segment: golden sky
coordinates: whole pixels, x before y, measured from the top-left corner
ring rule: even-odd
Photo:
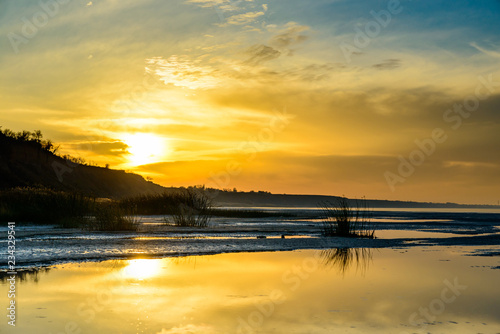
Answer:
[[[39,2],[24,1],[0,1],[0,125],[16,131],[40,129],[49,138],[61,145],[61,152],[79,156],[103,165],[130,170],[152,178],[164,186],[204,185],[220,188],[302,194],[326,194],[385,199],[496,204],[500,197],[499,119],[500,97],[500,46],[499,1],[455,1],[452,9],[445,1],[439,1],[245,0],[94,0],[47,0]]]

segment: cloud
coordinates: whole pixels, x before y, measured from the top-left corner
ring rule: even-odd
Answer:
[[[331,78],[331,74],[335,71],[340,70],[346,66],[340,64],[313,64],[307,65],[301,68],[290,70],[284,73],[285,76],[290,79],[306,82],[316,82],[325,80]]]
[[[304,42],[309,37],[301,33],[310,29],[308,26],[303,25],[299,25],[294,22],[289,22],[286,28],[284,29],[276,35],[271,38],[270,44],[279,48],[290,48],[288,47]]]
[[[264,4],[260,6],[255,4],[254,0],[188,0],[187,3],[192,3],[204,8],[214,8],[217,12],[221,20],[226,21],[223,23],[215,24],[220,27],[226,27],[232,25],[249,25],[257,21],[259,17],[263,16],[268,9],[268,5]],[[239,12],[241,13],[230,16],[226,19],[224,13],[224,12]],[[261,31],[257,27],[252,27],[251,31]],[[245,27],[246,31],[250,31],[247,27]]]
[[[217,71],[213,68],[208,66],[204,66],[200,64],[201,60],[193,60],[186,56],[180,56],[174,55],[165,60],[160,57],[151,58],[147,60],[148,68],[158,75],[165,84],[171,84],[180,87],[185,87],[190,89],[207,88],[215,87],[220,82],[216,76]]]
[[[245,65],[246,64],[253,66],[258,65],[262,63],[276,59],[280,57],[281,53],[273,48],[265,45],[259,44],[261,45],[255,45],[249,48],[246,53],[250,55],[249,59],[245,61]]]
[[[221,10],[228,11],[232,11],[240,9],[239,5],[243,6],[246,3],[252,3],[254,0],[188,0],[187,3],[192,3],[204,8],[216,7]],[[267,10],[267,5],[265,4],[261,6],[263,6],[264,10]]]
[[[91,151],[99,155],[119,156],[127,154],[127,150],[128,146],[121,141],[113,141],[111,142],[90,142],[87,144],[91,149]]]
[[[187,325],[182,325],[166,330],[168,329],[162,329],[162,331],[157,333],[158,334],[214,334],[216,333],[215,329],[211,326],[202,324],[200,325],[189,324]]]
[[[253,22],[259,17],[265,15],[265,12],[261,11],[255,12],[249,12],[241,14],[234,15],[228,18],[227,20],[227,24],[232,25],[242,25],[249,24]]]
[[[473,47],[479,51],[483,53],[492,57],[499,58],[500,58],[500,52],[491,50],[487,50],[487,49],[481,47],[474,42],[471,42],[469,45]]]
[[[191,3],[196,4],[201,7],[207,8],[217,6],[221,6],[226,5],[230,2],[227,0],[188,0],[187,3]]]
[[[371,66],[379,70],[390,70],[395,69],[401,66],[401,60],[399,59],[387,59],[382,62],[373,65]]]

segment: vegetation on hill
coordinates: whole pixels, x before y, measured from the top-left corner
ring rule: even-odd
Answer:
[[[0,126],[0,143],[4,144],[5,141],[12,140],[19,142],[29,143],[31,145],[42,150],[44,150],[54,154],[59,150],[59,146],[54,146],[51,140],[43,140],[43,133],[39,130],[35,130],[34,132],[26,131],[15,132],[8,129],[2,130],[2,126]]]

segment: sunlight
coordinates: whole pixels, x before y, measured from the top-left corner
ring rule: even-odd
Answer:
[[[165,140],[162,138],[153,134],[141,133],[131,135],[127,135],[124,140],[125,143],[128,147],[129,157],[128,157],[130,165],[137,166],[157,162],[163,158],[166,150]]]
[[[141,280],[145,279],[150,278],[157,275],[161,268],[161,261],[153,259],[138,259],[134,260],[130,260],[128,266],[123,269],[123,273],[126,278],[131,278]]]

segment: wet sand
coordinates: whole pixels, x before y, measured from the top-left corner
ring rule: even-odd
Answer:
[[[111,259],[149,258],[241,252],[284,251],[307,249],[352,248],[408,248],[422,246],[493,246],[497,248],[488,252],[473,252],[477,255],[491,255],[500,253],[500,214],[491,213],[437,212],[403,212],[381,211],[374,213],[373,220],[377,239],[330,237],[321,237],[321,221],[316,210],[299,210],[294,218],[284,217],[243,219],[237,218],[214,218],[209,228],[183,228],[165,225],[164,216],[150,216],[140,217],[141,223],[138,232],[90,232],[74,229],[63,229],[52,226],[20,225],[16,226],[16,236],[17,244],[16,255],[18,268],[31,268],[71,262],[96,261],[103,261]]]

